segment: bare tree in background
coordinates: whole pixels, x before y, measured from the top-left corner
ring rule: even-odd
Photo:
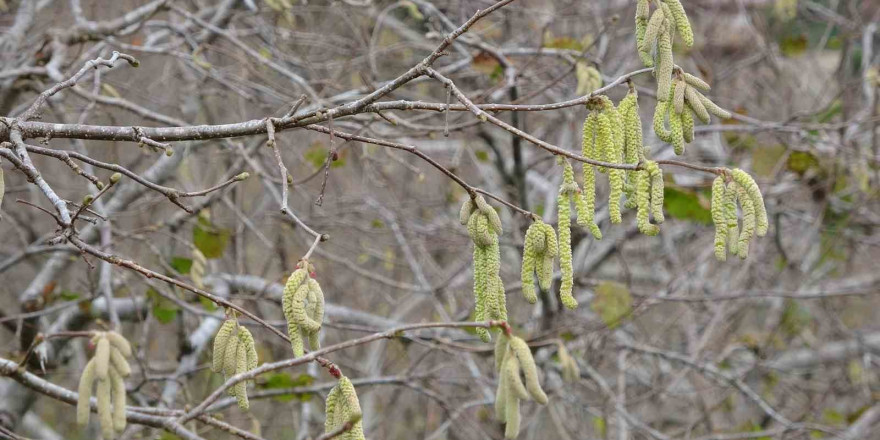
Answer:
[[[93,351],[82,336],[113,329],[133,343],[123,438],[329,438],[347,435],[351,423],[324,434],[324,400],[342,371],[357,388],[368,439],[504,438],[504,426],[493,416],[497,375],[491,345],[481,342],[474,329],[503,327],[529,342],[549,404],[523,403],[520,439],[611,439],[880,438],[879,307],[880,141],[878,137],[880,74],[880,4],[856,0],[697,0],[684,2],[697,42],[692,48],[675,41],[675,64],[709,82],[711,100],[734,112],[730,118],[699,126],[682,157],[650,129],[656,80],[637,55],[634,27],[636,1],[488,0],[285,0],[157,1],[0,0],[0,167],[4,188],[0,211],[0,438],[98,438],[99,423],[78,428],[72,415],[78,379]],[[534,218],[556,226],[557,196],[563,172],[555,159],[633,171],[647,164],[610,164],[581,156],[581,130],[590,100],[603,94],[618,102],[630,88],[639,92],[647,155],[664,170],[666,223],[658,237],[639,235],[634,210],[624,210],[622,224],[610,224],[606,180],[599,178],[595,218],[605,237],[598,241],[582,227],[572,226],[575,311],[564,308],[556,296],[562,275],[530,305],[522,299],[520,277],[525,232]],[[748,259],[715,260],[710,205],[712,180],[738,167],[756,178],[769,213],[769,235],[753,241]],[[457,216],[461,202],[479,195],[501,210],[500,275],[506,286],[508,321],[474,320],[472,242]],[[326,299],[321,349],[293,358],[281,305],[284,282],[304,257],[314,265]],[[227,381],[210,371],[211,344],[226,315],[235,315],[254,334],[261,367]],[[241,411],[224,391],[242,379],[252,379],[250,411]],[[602,82],[580,92],[586,66],[599,70]]]

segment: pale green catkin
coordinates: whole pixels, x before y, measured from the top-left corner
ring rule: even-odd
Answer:
[[[734,169],[731,174],[734,181],[738,183],[744,189],[755,206],[756,212],[756,235],[760,237],[765,236],[769,228],[769,223],[763,197],[757,184],[749,174],[740,169]]]
[[[245,326],[240,326],[238,335],[240,342],[245,354],[245,365],[243,369],[239,367],[236,374],[238,374],[252,370],[257,367],[258,361],[257,353],[255,345],[255,341],[250,331]]]
[[[711,214],[715,229],[714,250],[715,256],[718,261],[726,261],[727,224],[724,204],[726,188],[723,176],[717,176],[712,185],[711,210]]]
[[[597,126],[597,134],[594,155],[597,160],[607,161],[606,158],[610,155],[614,148],[614,138],[611,117],[607,112],[603,111],[598,115]],[[599,171],[604,172],[604,168],[600,168]]]
[[[656,162],[650,161],[647,164],[647,171],[651,179],[651,213],[654,218],[656,224],[664,223],[665,219],[663,212],[664,192],[664,184],[662,171]]]
[[[123,377],[129,376],[131,372],[130,365],[120,351],[115,347],[111,347],[110,359],[111,363],[111,370],[115,370]]]
[[[658,100],[668,100],[670,95],[673,65],[672,44],[671,37],[669,32],[662,32],[660,36],[658,45],[659,59],[658,66],[656,70],[657,74],[657,83],[658,81],[657,94]]]
[[[112,346],[118,349],[124,357],[130,357],[132,353],[131,347],[128,341],[120,334],[114,331],[109,331],[104,334],[110,342],[111,346]]]
[[[112,394],[111,384],[109,377],[105,379],[98,379],[96,389],[97,409],[103,437],[106,440],[114,438],[114,430],[112,406],[111,398]]]
[[[236,365],[235,374],[239,374],[247,371],[247,356],[248,348],[246,342],[241,339],[241,330],[240,328],[239,339],[236,356]],[[246,385],[247,381],[241,381],[232,386],[231,393],[236,399],[240,409],[245,410],[249,410],[249,403],[246,390]]]
[[[537,369],[529,347],[524,340],[512,335],[509,339],[509,348],[516,356],[525,379],[525,385],[528,392],[534,400],[543,405],[548,402],[548,398],[540,386]]]
[[[110,343],[108,339],[102,335],[98,340],[95,356],[96,375],[98,380],[106,380],[108,377],[110,358]]]
[[[488,287],[488,264],[486,260],[486,251],[483,247],[475,245],[473,254],[474,274],[474,288],[475,304],[474,321],[482,321],[486,319],[486,299]],[[476,330],[477,334],[483,342],[488,342],[490,338],[488,330],[479,326]]]
[[[663,0],[665,4],[669,6],[669,11],[671,12],[677,31],[685,43],[687,47],[692,47],[694,43],[694,35],[685,11],[679,0]]]
[[[727,231],[728,250],[734,255],[738,254],[738,238],[739,234],[737,212],[736,195],[737,191],[736,187],[737,183],[733,181],[727,184],[724,197],[724,209],[725,219],[727,223]]]
[[[95,362],[93,358],[86,365],[80,378],[78,389],[77,411],[76,414],[77,423],[82,426],[88,423],[90,415],[90,398],[95,377]]]
[[[756,209],[754,203],[745,190],[742,185],[737,185],[737,198],[741,206],[742,214],[742,226],[739,237],[738,246],[738,254],[741,259],[745,259],[748,254],[750,241],[755,233],[756,215]]]
[[[709,113],[706,108],[703,102],[703,96],[694,87],[688,87],[685,91],[685,98],[693,110],[695,115],[705,124],[709,123],[710,119]]]
[[[650,55],[654,52],[654,48],[660,35],[664,31],[665,25],[665,18],[663,10],[661,8],[657,8],[651,16],[646,26],[645,34],[639,49],[640,51]],[[649,67],[653,66],[653,61],[649,64],[645,64]]]
[[[611,169],[609,172],[609,181],[610,185],[609,198],[609,216],[611,224],[618,224],[622,222],[622,219],[620,203],[624,188],[625,182],[625,175],[624,170],[616,169]]]
[[[494,351],[495,371],[500,372],[502,368],[505,357],[507,352],[508,342],[506,337],[500,336],[496,340]]]
[[[708,112],[713,114],[720,118],[725,119],[729,119],[732,115],[726,110],[725,110],[713,102],[703,95],[699,93],[699,98],[704,106]]]
[[[705,92],[711,91],[710,85],[700,78],[688,73],[683,73],[683,78],[687,84]]]
[[[343,375],[339,380],[337,385],[340,389],[340,398],[338,403],[342,405],[341,411],[337,411],[337,414],[343,417],[337,417],[338,423],[334,429],[351,420],[357,418],[358,421],[354,423],[351,429],[341,437],[346,440],[365,440],[361,418],[362,412],[356,391],[350,380]]]
[[[521,418],[519,406],[520,404],[520,399],[516,399],[508,389],[507,398],[506,411],[505,418],[506,416],[505,437],[507,439],[513,439],[518,436],[520,429]]]
[[[219,329],[215,337],[213,348],[212,371],[219,373],[223,371],[223,365],[225,357],[224,353],[231,337],[236,327],[236,324],[234,320],[226,320]]]
[[[308,295],[308,305],[306,311],[308,317],[320,326],[323,322],[324,310],[324,297],[323,292],[317,280],[313,278],[309,278],[308,283],[309,290]],[[316,350],[320,348],[320,339],[319,331],[313,331],[308,333],[309,339],[309,345],[311,350]]]
[[[228,341],[224,351],[223,374],[227,377],[234,376],[237,368],[237,361],[238,347],[240,343],[240,339],[238,338],[237,334],[233,334]],[[302,356],[300,354],[296,357]]]
[[[489,224],[489,221],[486,215],[480,211],[475,211],[468,222],[468,233],[475,245],[480,246],[488,246],[491,244],[493,233]]]
[[[682,79],[676,78],[673,83],[674,83],[673,90],[673,100],[675,113],[679,114],[683,112],[684,106],[684,98],[685,94],[686,84]]]
[[[113,412],[113,427],[116,432],[123,432],[126,426],[126,412],[125,408],[126,404],[126,388],[122,377],[115,369],[111,368],[109,374],[109,379],[111,383]]]
[[[487,319],[507,320],[506,301],[503,284],[499,275],[500,267],[500,252],[497,233],[501,232],[500,219],[494,209],[478,196],[475,201],[477,209],[472,212],[468,224],[468,231],[474,242],[474,286],[475,308],[474,319],[480,321]],[[488,330],[484,328],[477,328],[477,333],[482,341],[487,342],[491,339]]]
[[[460,212],[460,225],[467,225],[470,218],[471,214],[475,208],[474,202],[468,197],[462,205]]]
[[[503,374],[499,377],[498,386],[497,385],[494,405],[495,413],[495,417],[499,420],[506,423],[507,416],[506,411],[508,388],[508,383]],[[499,372],[503,372],[508,362],[508,358],[506,356],[502,362]],[[500,337],[498,339],[505,339],[507,338]],[[506,339],[504,344],[507,345]]]
[[[564,161],[563,181],[559,190],[557,203],[558,209],[557,221],[561,276],[560,293],[560,300],[567,308],[572,309],[577,308],[577,301],[572,297],[573,281],[573,270],[571,244],[570,199],[579,195],[576,192],[572,193],[572,184],[576,190],[577,188],[574,180],[572,167],[568,161]]]
[[[625,135],[624,162],[628,164],[632,164],[637,163],[643,154],[642,128],[638,105],[638,94],[634,88],[629,91],[620,104],[620,108],[623,118],[623,122]]]
[[[559,254],[559,247],[556,232],[551,225],[545,223],[543,227],[546,244],[546,248],[544,254],[538,261],[539,267],[536,268],[539,284],[542,290],[549,291],[553,276],[553,266],[555,259]]]
[[[304,282],[297,290],[294,296],[294,300],[291,308],[293,318],[300,330],[306,333],[318,331],[322,325],[318,322],[315,322],[306,312],[306,300],[310,290],[309,284]]]

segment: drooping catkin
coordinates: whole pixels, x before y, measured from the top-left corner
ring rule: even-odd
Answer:
[[[657,90],[657,94],[658,100],[668,100],[670,95],[672,76],[673,65],[672,44],[671,37],[669,32],[662,32],[659,37],[658,48],[659,61],[656,72],[658,85]]]
[[[731,173],[733,180],[739,184],[744,189],[755,206],[756,222],[756,236],[763,237],[768,232],[769,224],[763,197],[757,184],[749,174],[740,169],[734,169]]]
[[[534,285],[534,276],[538,255],[542,256],[546,246],[546,242],[541,220],[537,218],[529,227],[525,234],[521,274],[522,291],[525,298],[531,305],[537,303],[537,296]]]
[[[496,346],[495,353],[496,370],[499,372],[498,387],[496,391],[495,412],[497,418],[506,424],[505,431],[505,438],[512,439],[518,435],[520,426],[520,400],[534,399],[541,404],[547,404],[547,397],[538,383],[537,370],[529,348],[524,340],[512,335],[506,335],[502,333],[499,337],[499,342]],[[521,376],[522,374],[526,380],[524,385]]]
[[[694,43],[694,35],[685,11],[679,0],[663,0],[666,5],[668,5],[668,9],[671,13],[677,31],[685,43],[687,47],[692,47]]]
[[[750,241],[755,233],[756,218],[756,209],[754,203],[745,190],[741,185],[737,185],[737,198],[740,204],[742,213],[742,227],[738,238],[737,253],[741,259],[745,259],[748,254]]]
[[[507,320],[506,303],[503,283],[499,275],[500,267],[500,249],[498,243],[498,235],[502,231],[500,218],[497,213],[479,194],[474,199],[474,203],[477,209],[473,210],[468,221],[468,231],[474,243],[474,290],[475,306],[474,319],[479,321],[487,319]],[[477,334],[483,342],[487,342],[491,339],[488,330],[484,328],[477,328]]]
[[[724,198],[724,213],[727,226],[727,233],[728,249],[733,255],[738,255],[738,240],[739,234],[737,212],[737,196],[736,181],[731,181],[726,186]]]
[[[191,254],[192,258],[192,264],[190,270],[190,277],[197,288],[204,288],[204,284],[203,282],[207,267],[207,258],[197,247],[193,247]]]
[[[108,379],[110,358],[110,341],[105,337],[100,337],[97,342],[94,360],[95,358],[96,375],[98,380],[104,380]]]
[[[119,349],[114,346],[111,346],[110,355],[111,371],[115,370],[123,377],[129,376],[131,372],[130,366],[125,358]]]
[[[345,376],[341,376],[336,384],[328,395],[325,405],[325,434],[330,433],[340,428],[346,423],[352,422],[351,428],[337,438],[345,440],[364,440],[365,438],[362,424],[362,412],[356,391],[350,380]]]
[[[723,176],[717,176],[713,182],[712,188],[711,207],[711,215],[715,228],[714,250],[715,256],[718,261],[726,261],[727,224],[724,204],[726,188]]]
[[[647,172],[651,179],[651,213],[654,218],[656,224],[664,223],[665,219],[663,212],[664,194],[664,184],[662,171],[656,162],[650,161],[647,164]]]
[[[318,283],[314,276],[313,266],[303,259],[298,265],[298,269],[293,272],[285,285],[282,300],[282,308],[288,324],[288,335],[293,353],[297,357],[303,356],[305,351],[304,342],[304,336],[309,339],[310,349],[314,350],[318,348],[319,333],[323,317],[324,299]],[[314,297],[315,301],[309,299]]]
[[[224,350],[223,373],[226,377],[230,377],[236,374],[238,349],[240,342],[240,340],[237,335],[237,331],[239,327],[236,323],[236,332],[230,337]]]
[[[95,362],[93,358],[86,365],[81,375],[78,388],[77,413],[77,423],[80,425],[85,425],[88,423],[90,415],[90,400],[92,388],[95,378]]]
[[[673,133],[665,127],[666,118],[669,113],[670,102],[666,101],[658,101],[656,105],[653,120],[653,129],[658,138],[665,142],[669,143],[673,142]]]
[[[709,123],[710,117],[701,98],[702,95],[694,87],[688,87],[685,91],[685,98],[692,109],[693,109],[694,113],[704,124]]]
[[[649,67],[653,65],[653,61],[650,53],[642,49],[644,42],[649,19],[649,0],[637,0],[636,14],[635,17],[636,45],[637,51],[644,65]]]
[[[239,374],[247,371],[248,364],[247,357],[248,348],[246,342],[241,337],[242,334],[240,330],[239,335],[239,342],[236,354],[236,367],[235,374]],[[249,403],[246,388],[247,381],[240,381],[233,385],[231,389],[231,394],[236,398],[239,408],[243,410],[249,410]]]
[[[509,346],[508,350],[515,354],[519,365],[525,378],[525,386],[529,394],[534,400],[543,405],[548,402],[548,398],[540,386],[536,364],[529,348],[525,341],[518,337],[514,336],[509,336]]]
[[[593,65],[588,65],[586,61],[580,61],[576,63],[576,76],[577,82],[576,95],[586,95],[593,91],[602,87],[603,81],[600,72]]]
[[[467,225],[470,218],[471,214],[475,208],[474,202],[468,197],[462,205],[460,212],[460,216],[459,220],[461,225]]]
[[[109,340],[111,345],[120,351],[121,354],[126,358],[131,356],[132,354],[130,343],[120,334],[114,331],[109,331],[104,333],[106,338]]]
[[[641,43],[639,50],[649,55],[654,52],[654,48],[658,40],[660,35],[663,31],[665,26],[665,19],[664,12],[661,8],[657,8],[651,16],[646,26],[645,34]],[[653,66],[653,61],[649,64],[645,64],[649,67]]]
[[[322,325],[324,313],[324,297],[323,292],[317,280],[313,278],[309,278],[308,283],[309,288],[308,299],[308,305],[306,311],[307,315],[312,321]],[[309,345],[311,350],[316,350],[320,348],[320,335],[319,331],[312,331],[308,333],[309,339]]]
[[[673,147],[675,155],[682,155],[684,152],[684,137],[681,117],[679,113],[669,112],[670,131],[672,135],[672,139],[670,143]]]
[[[653,236],[659,234],[659,227],[650,223],[651,197],[651,178],[647,170],[637,171],[637,187],[636,191],[637,209],[637,226],[640,232],[649,236]]]
[[[112,405],[112,386],[109,377],[104,379],[98,379],[95,393],[97,401],[97,410],[102,431],[103,439],[112,439],[114,436],[114,427]]]
[[[673,97],[674,109],[676,113],[682,113],[684,106],[684,101],[686,85],[685,81],[677,78],[673,82]]]
[[[687,84],[705,92],[711,91],[710,85],[700,78],[688,73],[683,72],[683,78]]]
[[[236,324],[234,320],[226,320],[218,330],[214,339],[212,365],[212,370],[216,373],[220,373],[224,370],[223,366],[225,357],[225,351],[231,337],[236,327]]]
[[[500,217],[495,209],[488,204],[482,195],[477,195],[474,200],[477,207],[486,217],[489,224],[497,235],[503,234],[502,224]]]
[[[126,404],[126,390],[123,378],[115,369],[111,368],[109,372],[109,379],[111,383],[113,414],[113,426],[116,432],[123,432],[126,426],[126,412],[125,408]]]
[[[573,309],[577,307],[577,301],[572,297],[573,281],[573,263],[572,265],[570,203],[571,197],[578,197],[576,184],[573,177],[573,171],[570,163],[564,159],[563,180],[558,193],[558,214],[557,218],[558,238],[561,276],[560,291],[560,300],[566,308]]]
[[[694,138],[694,122],[693,113],[689,105],[685,105],[684,111],[681,113],[681,117],[682,131],[684,141],[688,143],[692,142]]]
[[[580,378],[580,370],[575,359],[570,355],[565,345],[560,342],[558,345],[558,354],[563,380],[570,383],[577,382]]]
[[[705,96],[699,93],[699,97],[702,103],[708,112],[713,114],[722,119],[727,119],[731,117],[731,113],[722,108]]]

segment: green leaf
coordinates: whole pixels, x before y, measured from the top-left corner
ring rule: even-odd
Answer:
[[[809,170],[814,168],[818,168],[820,164],[818,158],[810,152],[798,151],[793,151],[788,157],[786,165],[790,171],[803,175],[805,173]]]
[[[319,142],[314,142],[304,154],[304,158],[310,163],[315,170],[323,168],[329,153],[328,149],[323,146],[323,143]],[[337,160],[331,162],[330,167],[333,168],[338,168],[345,165],[345,151],[343,151],[338,153]]]
[[[197,223],[193,228],[193,244],[209,259],[220,258],[228,243],[230,232],[227,230],[218,228],[211,223],[207,218],[200,216]]]
[[[73,301],[79,299],[82,295],[79,293],[66,290],[60,290],[62,291],[58,293],[59,298],[66,301]]]
[[[667,185],[664,189],[664,206],[667,213],[672,217],[704,224],[712,224],[711,211],[701,204],[697,193],[690,191],[676,188]]]
[[[594,296],[591,307],[601,318],[608,328],[614,328],[618,326],[623,318],[631,312],[632,300],[629,289],[625,285],[615,282],[603,281],[596,287]]]
[[[301,374],[294,379],[289,373],[275,373],[268,376],[268,378],[261,386],[261,388],[268,389],[280,389],[309,386],[314,382],[315,378],[307,374]],[[290,401],[296,399],[302,401],[308,401],[312,399],[313,393],[293,393],[291,394],[276,396],[276,400],[282,402]]]
[[[184,257],[176,256],[171,259],[170,265],[173,269],[179,273],[184,275],[189,274],[192,264],[192,259]]]
[[[152,313],[158,322],[164,324],[168,324],[175,320],[179,307],[168,299],[161,295],[154,289],[151,286],[146,292],[148,298],[153,305],[152,308]]]
[[[796,35],[789,35],[782,37],[779,43],[780,49],[784,56],[789,57],[796,57],[802,54],[807,50],[808,42],[806,35],[802,34]]]

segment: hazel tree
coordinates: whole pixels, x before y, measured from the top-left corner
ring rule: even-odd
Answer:
[[[867,280],[841,285],[814,256],[799,261],[816,283],[802,285],[782,232],[786,202],[761,161],[769,148],[755,144],[750,168],[716,153],[735,148],[708,137],[763,132],[809,139],[834,136],[869,158],[849,169],[789,150],[769,166],[821,179],[833,169],[857,182],[863,207],[876,202],[876,91],[880,88],[873,50],[875,27],[811,3],[775,2],[773,23],[789,27],[803,8],[851,31],[864,27],[861,49],[865,108],[830,124],[836,113],[823,112],[812,121],[763,122],[716,89],[728,80],[698,62],[705,26],[691,16],[706,5],[678,0],[642,0],[578,5],[510,0],[465,2],[343,0],[336,2],[227,0],[215,3],[156,0],[136,5],[23,0],[0,6],[9,11],[0,56],[0,214],[0,273],[10,277],[0,314],[5,342],[0,357],[0,438],[87,438],[242,439],[493,438],[725,438],[791,435],[860,438],[880,423],[880,406],[847,388],[822,394],[808,377],[810,399],[775,389],[781,375],[847,360],[841,379],[869,395],[877,384],[869,349],[880,341],[874,333],[855,342],[816,340],[830,333],[800,300],[868,295],[879,280],[871,270],[856,268]],[[562,37],[568,21],[551,17],[568,9],[587,12],[595,25],[582,38]],[[772,319],[728,304],[757,299],[772,300]],[[729,286],[767,285],[776,269],[783,288],[750,294]],[[742,334],[729,329],[750,318],[774,331]],[[870,208],[844,215],[827,208],[833,218],[876,218]],[[823,310],[839,331],[855,319]],[[48,410],[76,406],[73,432],[62,412]],[[831,254],[825,235],[809,251]],[[828,417],[828,406],[847,406],[847,416]],[[780,251],[775,270],[767,253],[774,245]],[[655,251],[632,251],[631,242]],[[805,339],[809,348],[787,347]],[[839,200],[853,203],[849,189]]]

